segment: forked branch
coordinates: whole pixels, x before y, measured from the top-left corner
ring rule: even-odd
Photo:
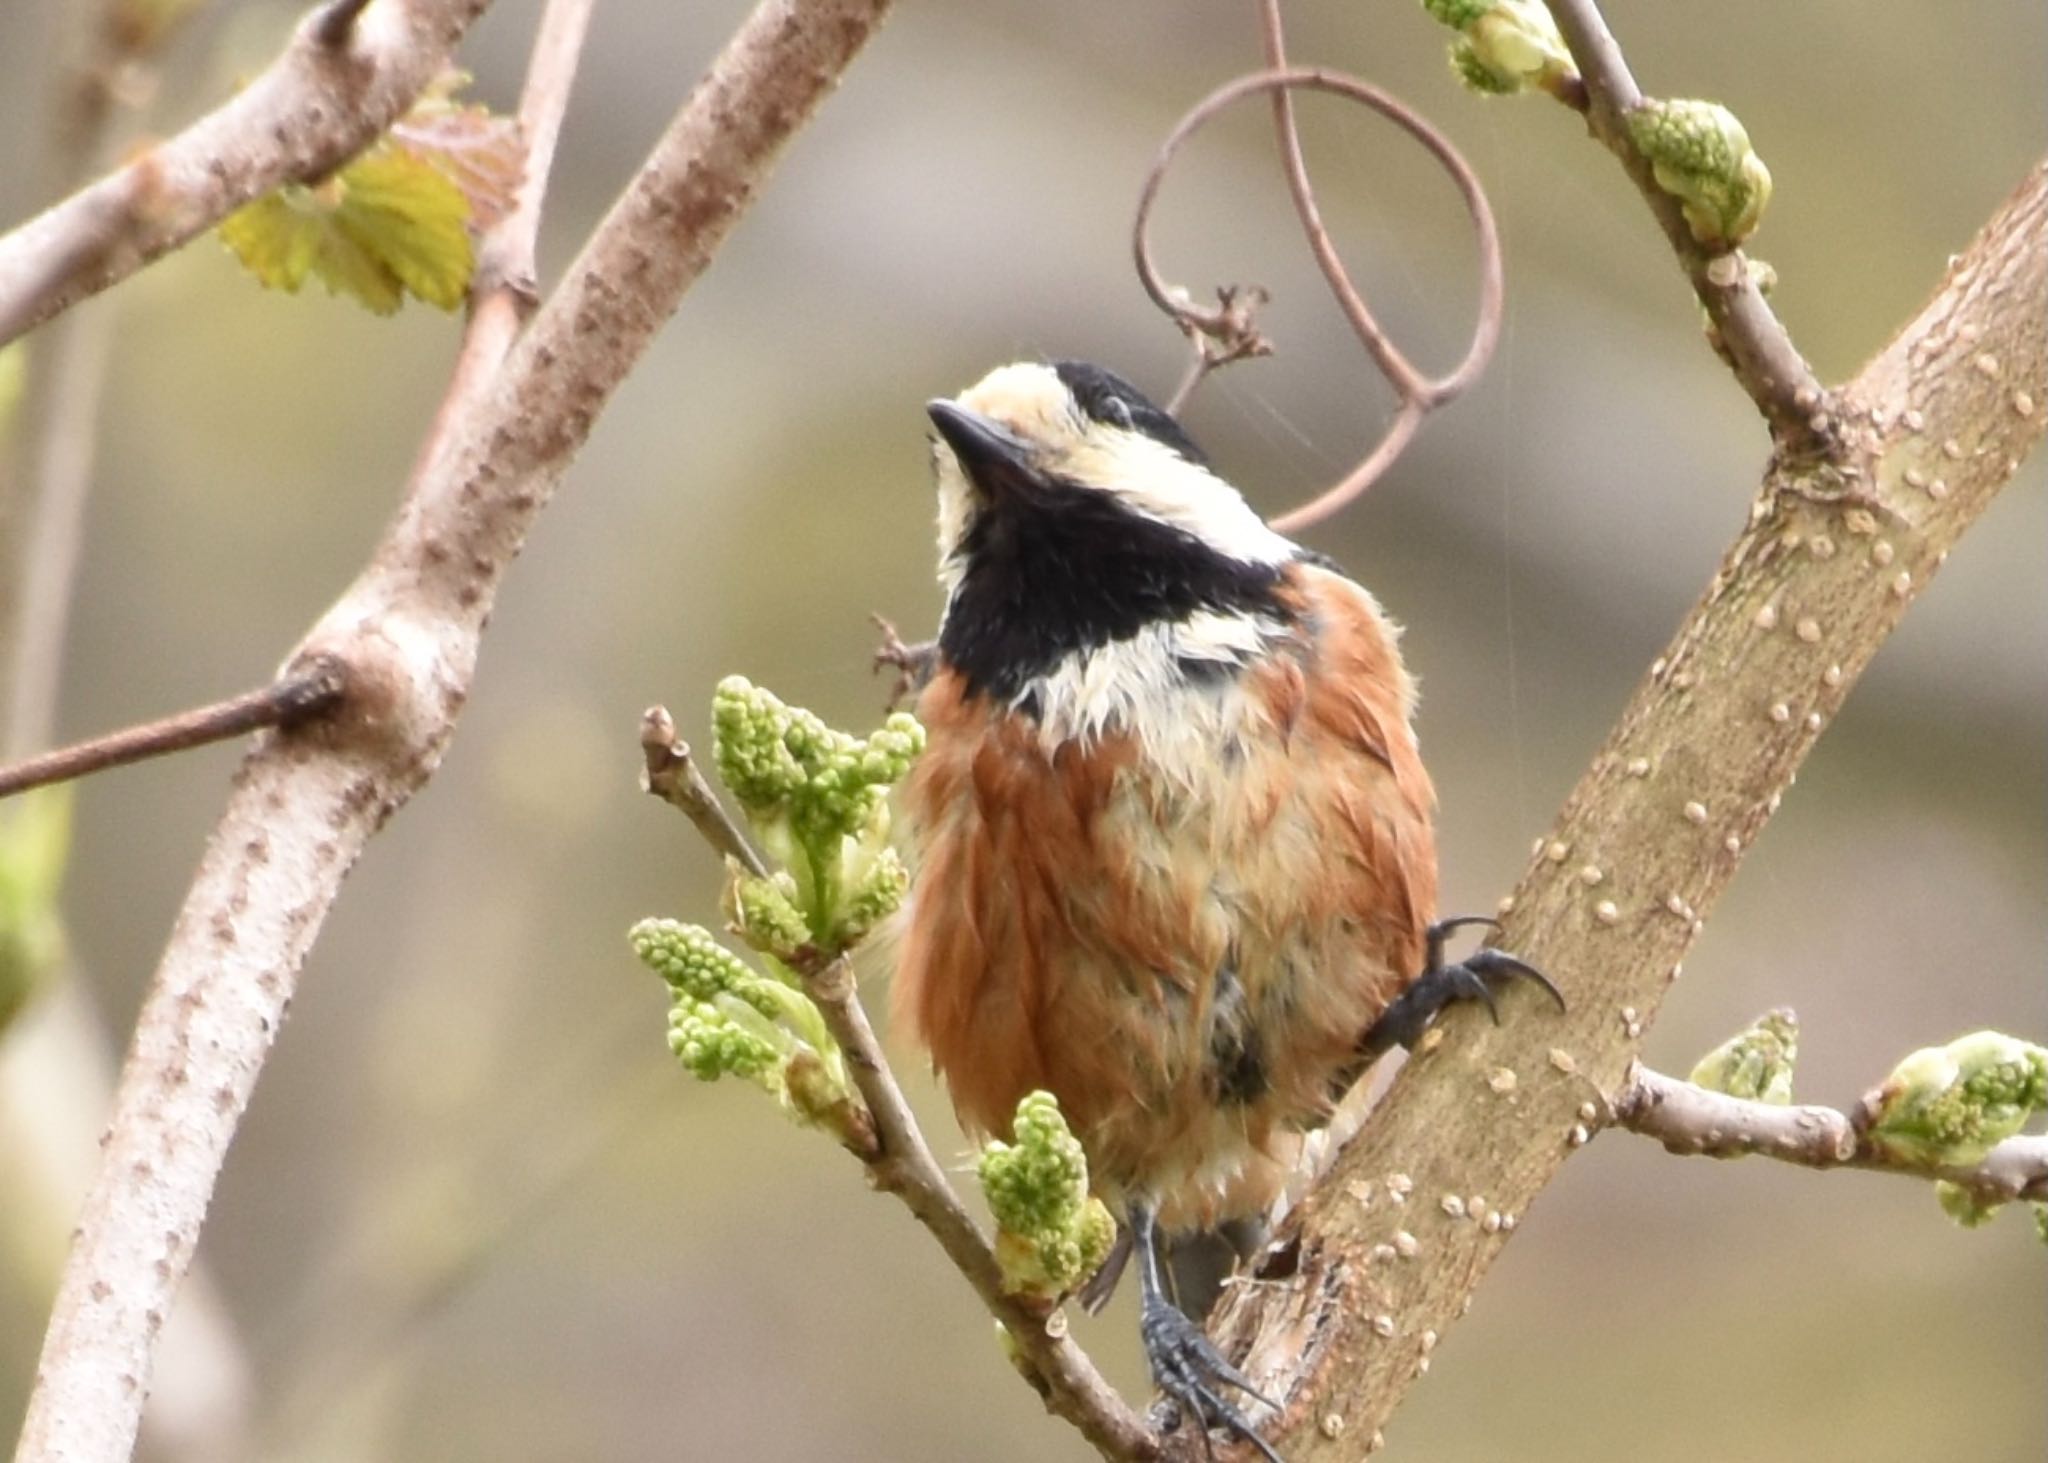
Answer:
[[[1737,250],[1706,248],[1695,239],[1677,200],[1656,182],[1651,163],[1631,138],[1626,118],[1645,100],[1595,0],[1545,0],[1581,74],[1587,101],[1586,116],[1594,136],[1616,154],[1652,211],[1709,318],[1734,374],[1766,419],[1781,446],[1795,455],[1837,456],[1843,449],[1825,389],[1767,302],[1756,277]]]
[[[1020,1370],[1038,1391],[1049,1410],[1070,1422],[1109,1460],[1145,1459],[1155,1455],[1158,1442],[1147,1425],[1123,1401],[1067,1333],[1065,1313],[1006,1293],[995,1253],[936,1160],[903,1095],[859,999],[851,961],[844,957],[796,963],[796,969],[840,1051],[872,1122],[857,1143],[844,1143],[862,1162],[874,1187],[897,1197],[932,1235],[1014,1342]],[[653,707],[643,716],[641,739],[648,791],[684,812],[715,853],[760,877],[768,866],[731,817],[685,745],[676,739],[674,719],[663,707]]]
[[[190,1261],[219,1169],[294,990],[298,973],[349,868],[381,824],[431,776],[472,683],[481,634],[507,567],[606,402],[740,217],[787,139],[806,122],[887,12],[887,0],[765,0],[744,22],[566,276],[493,370],[455,386],[461,405],[441,415],[400,508],[369,564],[304,641],[301,654],[332,654],[348,665],[349,699],[314,735],[271,735],[244,762],[150,987],[117,1095],[101,1163],[61,1282],[17,1456],[24,1463],[114,1463],[129,1456],[162,1317]],[[381,0],[355,17],[344,62],[357,77],[380,46],[411,40],[423,81],[437,70],[453,30],[426,26],[423,17],[473,16],[481,1]],[[36,223],[0,244],[0,261],[39,260],[62,239]],[[286,92],[280,124],[294,146],[313,132]],[[177,140],[200,149],[231,141],[201,128]],[[231,177],[248,181],[242,152],[228,150]],[[0,266],[0,299],[16,275]],[[394,102],[361,140],[398,112]]]
[[[1251,1375],[1289,1404],[1273,1437],[1293,1463],[1356,1458],[1394,1410],[1531,1201],[1590,1130],[1581,1108],[1621,1089],[1644,1032],[1688,948],[1842,700],[1956,541],[2040,441],[2048,376],[2048,167],[2036,167],[1952,268],[1933,300],[1837,397],[1853,458],[1839,467],[1782,457],[1767,474],[1747,525],[1576,788],[1505,907],[1502,944],[1558,977],[1572,1001],[1566,1017],[1535,1016],[1510,992],[1499,1029],[1455,1014],[1435,1051],[1417,1057],[1289,1223],[1279,1243],[1290,1264],[1228,1294],[1212,1325]]]

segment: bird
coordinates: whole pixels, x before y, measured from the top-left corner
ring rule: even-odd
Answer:
[[[1021,1097],[1050,1090],[1082,1144],[1095,1193],[1117,1214],[1138,1274],[1140,1336],[1156,1385],[1202,1428],[1218,1427],[1278,1459],[1227,1391],[1270,1404],[1200,1329],[1216,1279],[1177,1288],[1174,1261],[1220,1233],[1242,1249],[1290,1175],[1303,1135],[1329,1121],[1335,1101],[1382,1052],[1412,1045],[1449,1003],[1482,1001],[1518,977],[1557,988],[1519,958],[1489,947],[1447,963],[1445,938],[1475,916],[1439,921],[1434,791],[1412,728],[1417,688],[1398,651],[1399,629],[1362,585],[1265,523],[1169,413],[1115,372],[1083,361],[1004,364],[958,395],[929,401],[943,615],[916,709],[928,740],[900,792],[913,873],[892,998],[894,1018],[924,1044],[968,1133],[1002,1137]]]

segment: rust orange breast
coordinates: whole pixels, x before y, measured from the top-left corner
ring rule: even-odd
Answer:
[[[965,690],[943,669],[919,701],[929,741],[902,794],[917,865],[894,1003],[897,1017],[927,1045],[969,1130],[1001,1135],[1021,1095],[1042,1087],[1058,1096],[1107,1193],[1139,1187],[1209,1213],[1287,1133],[1317,1121],[1360,1035],[1420,965],[1422,927],[1436,912],[1431,791],[1408,728],[1413,699],[1386,626],[1365,594],[1332,573],[1294,569],[1302,634],[1226,686],[1189,686],[1185,695],[1242,698],[1223,709],[1204,703],[1170,725],[1048,745],[1032,718]]]

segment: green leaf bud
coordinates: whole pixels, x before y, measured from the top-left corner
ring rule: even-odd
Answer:
[[[797,904],[798,888],[793,876],[780,871],[767,878],[757,878],[735,869],[727,888],[726,909],[734,929],[752,948],[788,961],[813,940],[813,934]]]
[[[1546,6],[1538,0],[1423,0],[1424,8],[1434,19],[1460,33],[1448,51],[1453,70],[1469,89],[1485,95],[1512,95],[1532,87],[1556,93],[1578,77],[1568,50]]]
[[[2048,1203],[2035,1202],[2030,1205],[2037,1235],[2043,1244],[2048,1244]]]
[[[1647,100],[1626,115],[1630,139],[1650,163],[1657,186],[1678,200],[1694,239],[1705,246],[1734,247],[1755,231],[1771,193],[1771,177],[1739,120],[1725,106],[1705,100]]]
[[[1940,1047],[1923,1048],[1902,1059],[1882,1086],[1863,1100],[1870,1138],[1877,1146],[1905,1160],[1963,1167],[1981,1162],[1993,1146],[2021,1130],[2033,1110],[2048,1105],[2048,1049],[1993,1031],[1979,1031]]]
[[[1694,1068],[1689,1079],[1695,1085],[1743,1099],[1781,1105],[1791,1103],[1794,1066],[1796,1061],[1798,1026],[1795,1013],[1788,1008],[1777,1008],[1763,1015],[1750,1027],[1709,1052]]]
[[[1984,1199],[1966,1187],[1945,1180],[1934,1183],[1936,1198],[1944,1212],[1961,1227],[1971,1229],[1981,1227],[1994,1218],[2001,1205],[2000,1201]]]
[[[848,895],[834,937],[835,948],[844,949],[858,942],[900,907],[909,887],[909,873],[894,849],[883,848],[867,861],[865,870]]]
[[[787,1109],[803,1123],[824,1129],[857,1149],[873,1141],[873,1122],[863,1101],[851,1088],[845,1075],[843,1062],[825,1057],[808,1045],[799,1045],[784,1065],[782,1094]]]

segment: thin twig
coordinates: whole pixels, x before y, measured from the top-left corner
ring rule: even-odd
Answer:
[[[1645,100],[1595,0],[1546,0],[1585,85],[1589,128],[1620,160],[1653,211],[1709,318],[1734,374],[1765,417],[1781,447],[1795,455],[1838,456],[1842,450],[1824,386],[1794,344],[1736,250],[1711,251],[1694,240],[1677,200],[1656,183],[1649,163],[1632,141],[1625,120]]]
[[[1671,1153],[1725,1158],[1757,1154],[1816,1170],[1847,1167],[1957,1183],[1982,1201],[2048,1199],[2048,1136],[2018,1136],[2000,1142],[1980,1164],[1964,1167],[1916,1162],[1874,1142],[1853,1115],[1825,1106],[1771,1104],[1732,1097],[1653,1071],[1636,1062],[1610,1103],[1613,1124],[1659,1141]]]
[[[352,27],[347,48],[330,47],[318,35],[326,10],[313,13],[274,63],[221,107],[0,238],[0,344],[192,238],[238,207],[290,181],[318,176],[346,161],[386,129],[444,69],[451,48],[489,0],[384,0],[363,24]]]
[[[877,1187],[898,1196],[933,1236],[1012,1337],[1037,1378],[1047,1408],[1071,1423],[1104,1455],[1111,1460],[1149,1459],[1157,1453],[1159,1440],[1105,1380],[1084,1351],[1068,1336],[1065,1315],[1005,1294],[997,1262],[987,1240],[951,1186],[918,1127],[857,996],[851,963],[843,956],[814,973],[804,972],[806,987],[847,1060],[849,1070],[872,1115],[882,1151],[867,1167]]]
[[[756,878],[768,877],[769,867],[725,808],[716,791],[693,759],[688,745],[678,738],[675,720],[665,707],[656,705],[642,714],[641,743],[644,758],[643,789],[685,812],[702,836],[723,858],[734,860]]]
[[[842,1134],[842,1144],[863,1163],[875,1188],[897,1196],[940,1245],[1014,1341],[1048,1409],[1071,1424],[1111,1460],[1148,1459],[1158,1452],[1158,1438],[1102,1377],[1086,1353],[1068,1337],[1064,1313],[1006,1294],[991,1245],[960,1199],[922,1134],[859,1000],[851,960],[844,957],[792,962],[840,1050],[873,1125],[855,1141]],[[719,856],[736,859],[758,877],[769,872],[676,737],[673,720],[664,708],[654,707],[643,717],[641,742],[647,768],[647,789],[682,810]]]
[[[1297,532],[1327,518],[1363,493],[1400,455],[1428,413],[1460,395],[1480,376],[1496,345],[1504,310],[1504,274],[1497,226],[1479,180],[1450,141],[1407,105],[1364,80],[1317,67],[1286,67],[1276,4],[1261,0],[1270,69],[1241,76],[1210,93],[1181,119],[1160,149],[1142,187],[1133,232],[1133,255],[1142,284],[1155,302],[1198,342],[1198,358],[1174,399],[1176,411],[1203,376],[1227,359],[1232,342],[1250,342],[1238,354],[1264,354],[1269,348],[1242,312],[1241,296],[1223,291],[1219,309],[1194,307],[1185,291],[1168,286],[1158,272],[1149,243],[1150,217],[1168,169],[1183,144],[1213,116],[1251,94],[1271,92],[1291,194],[1316,262],[1357,335],[1401,401],[1380,443],[1342,481],[1273,521],[1282,532]],[[1297,88],[1321,90],[1359,102],[1387,117],[1420,142],[1453,179],[1473,221],[1480,255],[1480,302],[1473,338],[1458,366],[1440,377],[1425,376],[1389,339],[1346,272],[1322,218],[1302,158],[1288,93]]]
[[[195,709],[93,738],[0,768],[0,797],[244,735],[261,728],[294,726],[329,713],[341,704],[347,689],[345,664],[330,657],[314,657],[267,687]]]

